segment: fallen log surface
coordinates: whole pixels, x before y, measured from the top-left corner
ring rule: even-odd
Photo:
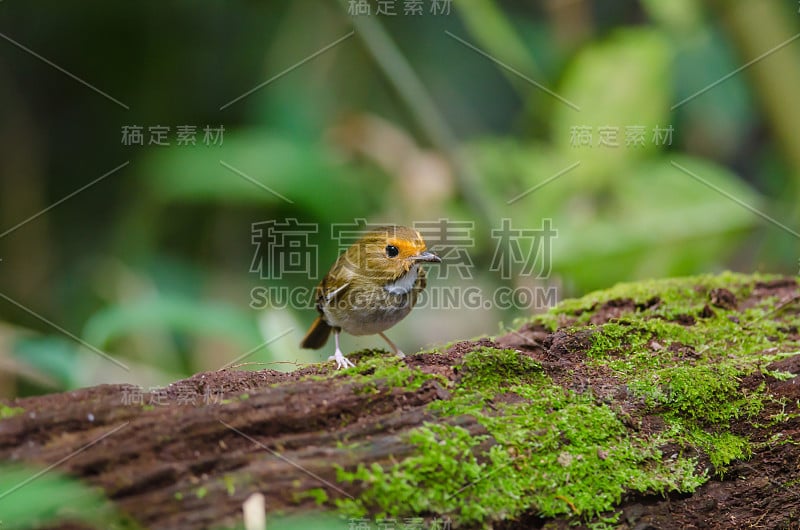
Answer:
[[[390,528],[422,528],[443,516],[453,528],[575,528],[606,521],[610,528],[800,528],[800,306],[796,279],[728,274],[621,286],[571,301],[499,337],[462,342],[397,360],[385,352],[363,351],[352,356],[358,367],[337,373],[329,362],[291,372],[224,370],[196,375],[152,393],[127,385],[106,385],[69,392],[14,400],[2,405],[13,414],[0,421],[0,460],[62,471],[100,489],[118,510],[141,527],[159,529],[226,528],[241,525],[242,504],[254,491],[265,495],[268,514],[339,510],[345,517],[341,529],[361,520],[365,528]],[[63,521],[47,528],[74,528],[75,522]],[[22,489],[0,498],[0,503],[13,501]],[[108,527],[131,525],[111,520]]]

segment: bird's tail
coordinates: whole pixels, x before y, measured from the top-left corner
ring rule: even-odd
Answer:
[[[318,317],[311,326],[301,343],[301,348],[314,349],[318,349],[324,346],[327,341],[332,330],[332,327],[320,317]]]

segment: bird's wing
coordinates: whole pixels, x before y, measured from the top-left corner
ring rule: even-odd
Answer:
[[[341,267],[336,266],[326,275],[317,287],[316,293],[317,309],[322,314],[322,308],[330,304],[341,297],[351,285],[351,273],[348,269]]]
[[[349,282],[330,290],[324,293],[324,298],[327,303],[331,303],[350,286]]]
[[[316,287],[316,307],[319,313],[323,313],[322,308],[330,304],[335,301],[337,297],[344,293],[350,285],[349,282],[334,288],[333,286],[327,284],[327,277]]]

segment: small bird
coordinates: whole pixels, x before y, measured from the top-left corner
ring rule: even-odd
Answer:
[[[426,285],[425,272],[420,265],[424,263],[441,263],[441,258],[426,250],[426,244],[418,231],[402,226],[384,226],[369,232],[340,255],[334,265],[316,288],[316,308],[320,314],[311,326],[301,343],[302,348],[318,349],[325,345],[332,330],[335,338],[335,354],[328,359],[336,361],[338,369],[355,365],[343,355],[339,345],[339,333],[344,331],[352,335],[379,334],[399,357],[404,357],[403,353],[383,332],[403,319],[411,310]]]

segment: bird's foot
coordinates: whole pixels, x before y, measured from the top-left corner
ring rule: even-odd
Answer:
[[[398,349],[396,352],[396,355],[400,358],[405,358],[406,356],[402,351]]]
[[[342,368],[355,367],[354,363],[345,357],[341,351],[337,348],[335,351],[334,355],[329,357],[328,360],[335,360],[337,365],[336,368],[337,370]]]

